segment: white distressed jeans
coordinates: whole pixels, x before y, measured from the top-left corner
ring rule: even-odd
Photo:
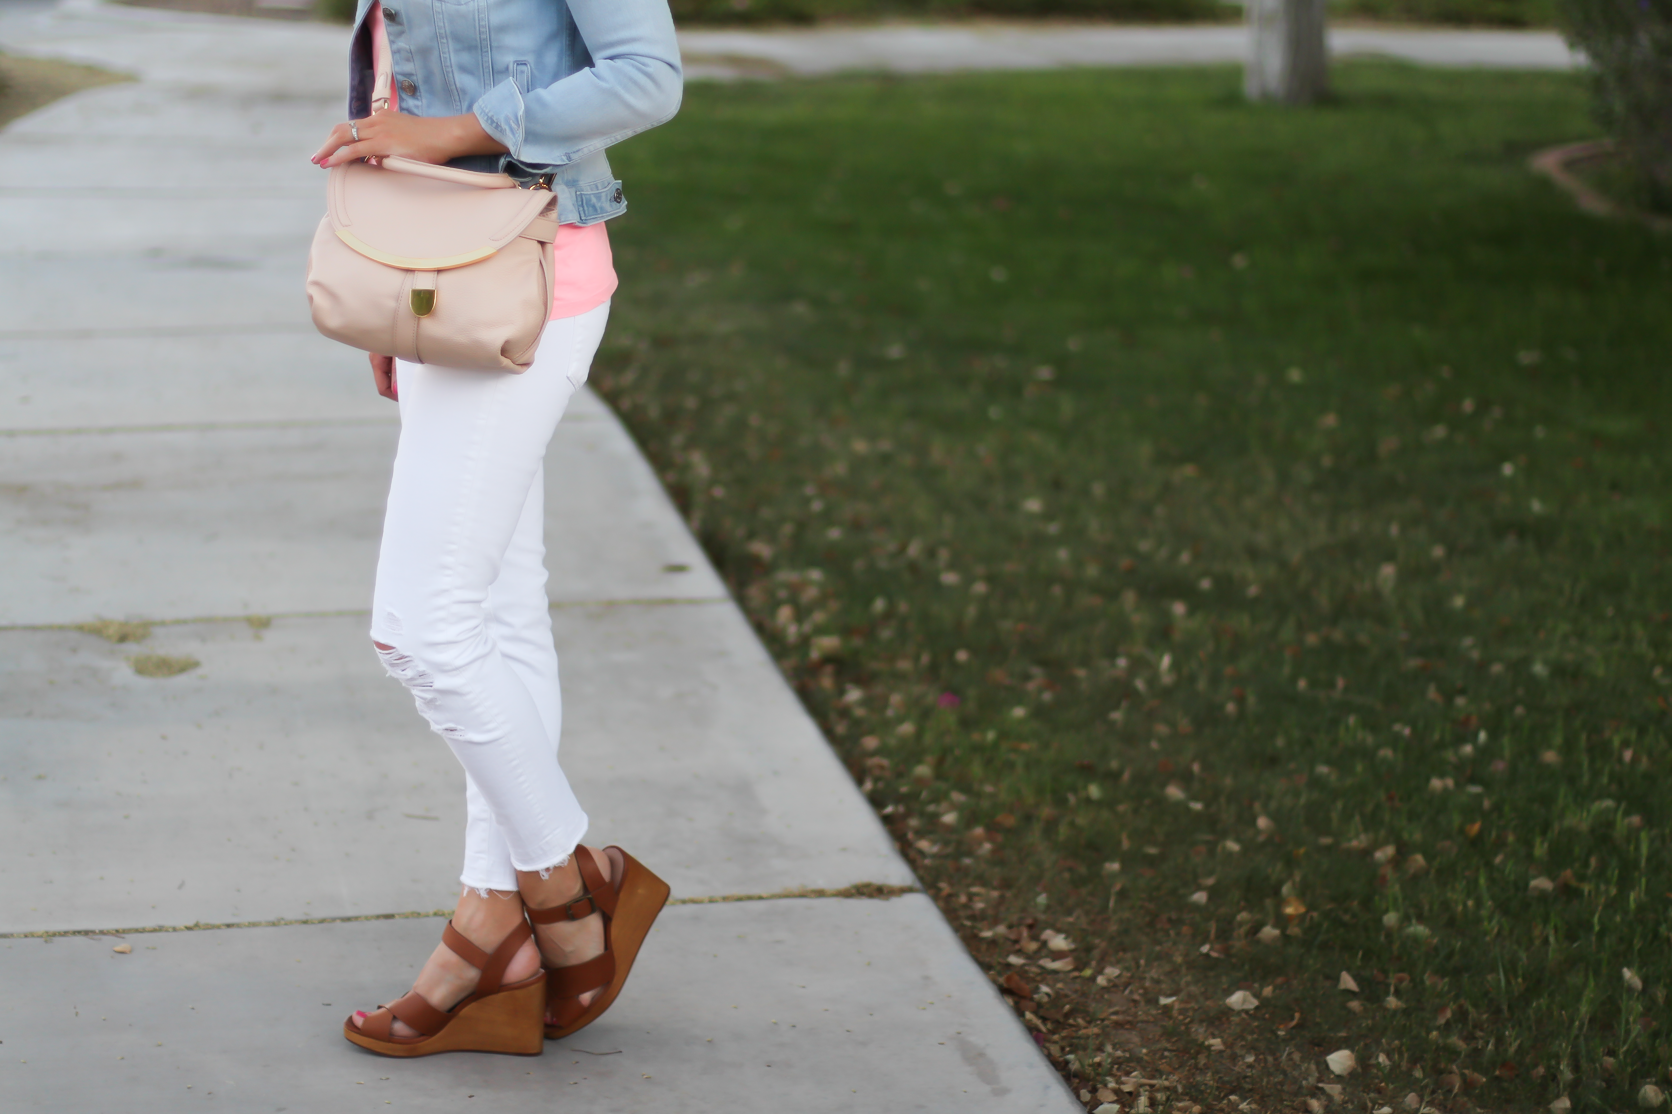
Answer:
[[[388,671],[410,690],[421,714],[451,748],[466,772],[467,816],[463,884],[479,889],[515,890],[517,870],[543,870],[562,863],[584,835],[589,822],[556,760],[562,720],[558,667],[545,588],[543,466],[544,453],[572,395],[585,381],[608,316],[608,302],[586,313],[548,322],[533,365],[523,374],[471,371],[396,362],[401,425],[377,570],[371,636]]]

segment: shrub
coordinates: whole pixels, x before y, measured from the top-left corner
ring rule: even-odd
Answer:
[[[1570,42],[1591,60],[1595,115],[1604,128],[1614,137],[1643,180],[1647,197],[1655,208],[1672,212],[1672,0],[1560,0],[1559,20]]]
[[[315,0],[315,10],[319,18],[326,21],[347,24],[352,22],[356,13],[356,0]]]

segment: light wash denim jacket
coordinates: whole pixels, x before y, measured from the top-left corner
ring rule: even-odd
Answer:
[[[502,171],[524,182],[550,172],[561,223],[592,224],[620,215],[627,208],[620,182],[613,177],[605,152],[606,147],[672,118],[682,101],[682,67],[668,0],[359,0],[350,53],[349,113],[353,120],[369,115],[373,74],[370,32],[365,21],[373,3],[381,3],[390,45],[399,111],[424,117],[474,113],[486,131],[506,147],[509,154],[463,157],[450,164],[470,170]]]

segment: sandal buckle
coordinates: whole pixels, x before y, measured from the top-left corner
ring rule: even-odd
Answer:
[[[589,890],[572,901],[566,903],[564,907],[568,918],[572,921],[577,921],[589,916],[598,911],[598,906]],[[576,906],[585,905],[585,910],[581,912],[576,912]]]

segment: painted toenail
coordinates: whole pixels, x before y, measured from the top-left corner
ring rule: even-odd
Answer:
[[[360,1011],[355,1011],[355,1017],[363,1019],[369,1015],[364,1011]]]

